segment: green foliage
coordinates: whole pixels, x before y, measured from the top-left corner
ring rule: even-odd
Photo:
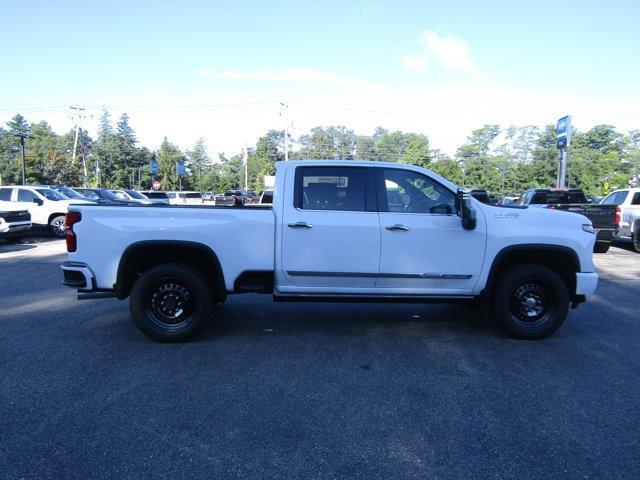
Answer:
[[[165,137],[157,153],[158,169],[158,177],[160,180],[162,190],[177,190],[181,184],[180,179],[177,173],[177,163],[180,161],[186,161],[186,157],[177,146],[169,142]],[[181,187],[186,188],[189,184],[187,179],[183,179]]]
[[[558,160],[555,127],[550,124],[541,129],[534,126],[510,126],[502,132],[498,125],[485,125],[470,134],[465,144],[459,147],[454,159],[430,147],[428,136],[421,134],[376,128],[372,135],[358,135],[344,126],[315,127],[298,139],[298,148],[290,152],[290,159],[348,159],[400,162],[424,166],[457,184],[472,188],[483,188],[495,194],[516,194],[528,188],[555,186]],[[33,125],[17,113],[0,131],[0,184],[12,184],[21,182],[21,154],[16,133],[28,134],[25,152],[25,166],[27,183],[63,183],[69,185],[80,185],[84,182],[83,157],[87,162],[88,184],[113,188],[132,187],[151,188],[152,179],[149,170],[152,152],[138,145],[136,135],[126,114],[120,116],[114,129],[108,110],[103,110],[99,123],[98,134],[94,142],[85,131],[80,131],[76,160],[72,163],[75,129],[58,136],[45,121]],[[581,187],[589,194],[604,195],[613,189],[626,186],[629,179],[640,174],[640,129],[622,135],[611,125],[598,125],[585,132],[574,131],[569,156],[567,185]],[[193,148],[184,152],[165,138],[157,153],[161,189],[170,190],[180,188],[215,192],[244,187],[244,166],[242,153],[227,158],[222,155],[214,162],[210,157],[203,139],[199,139]],[[248,153],[248,187],[257,191],[263,189],[264,176],[275,174],[275,163],[284,159],[284,135],[282,131],[269,130]],[[177,161],[184,161],[187,171],[181,183],[176,171]]]

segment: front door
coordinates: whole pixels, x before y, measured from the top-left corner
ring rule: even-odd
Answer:
[[[380,249],[380,229],[376,204],[373,169],[362,167],[347,167],[303,166],[296,167],[294,177],[295,186],[286,190],[294,195],[286,195],[283,212],[280,272],[277,287],[280,292],[339,293],[366,293],[362,290],[373,289],[379,269]]]
[[[477,226],[475,230],[464,230],[455,210],[455,193],[433,179],[417,171],[401,168],[376,168],[376,182],[380,212],[381,236],[381,257],[380,272],[376,287],[380,289],[388,289],[388,293],[430,295],[470,295],[478,279],[484,256],[486,237],[484,222],[479,211]]]

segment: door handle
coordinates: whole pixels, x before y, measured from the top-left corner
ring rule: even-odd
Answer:
[[[293,228],[312,228],[313,225],[310,224],[305,222],[297,222],[295,223],[290,223],[289,222],[288,227]]]
[[[384,227],[388,230],[393,231],[397,230],[398,231],[409,231],[410,229],[411,228],[401,224],[397,224],[393,225]]]

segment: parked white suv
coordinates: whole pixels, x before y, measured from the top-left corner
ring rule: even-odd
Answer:
[[[37,227],[48,227],[55,236],[64,237],[65,233],[64,225],[65,217],[69,205],[74,204],[82,204],[91,203],[78,200],[72,200],[60,193],[50,188],[42,186],[6,186],[0,188],[0,210],[5,209],[11,209],[28,210],[31,216],[31,223]]]
[[[634,250],[640,254],[640,188],[628,188],[614,191],[602,200],[601,203],[615,205],[619,208],[619,230],[617,234],[618,237],[628,237],[632,239]]]

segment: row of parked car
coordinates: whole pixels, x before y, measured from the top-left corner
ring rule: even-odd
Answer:
[[[48,228],[54,235],[61,237],[65,235],[64,221],[68,205],[75,203],[146,205],[197,205],[240,206],[254,204],[271,204],[273,200],[273,190],[266,190],[258,194],[244,190],[230,190],[223,193],[188,191],[139,191],[131,189],[112,190],[100,188],[86,188],[55,185],[36,185],[32,186],[0,186],[0,236],[9,240],[18,240],[31,226]],[[597,254],[607,252],[613,239],[617,237],[631,238],[635,250],[640,253],[640,188],[618,189],[597,203],[586,196],[582,190],[574,188],[539,188],[525,191],[518,198],[512,197],[499,198],[490,196],[485,190],[473,189],[470,194],[481,202],[499,206],[545,208],[569,211],[581,214],[590,219],[598,233],[594,250]]]
[[[131,189],[115,189],[72,187],[60,185],[32,185],[30,186],[0,186],[0,237],[10,241],[18,241],[32,227],[49,229],[54,235],[62,238],[65,234],[65,217],[68,205],[81,203],[88,204],[167,205],[210,205],[239,206],[256,203],[272,203],[273,191],[265,191],[258,195],[251,191],[233,190],[218,194],[211,192],[202,193],[194,191],[139,191]]]
[[[503,206],[545,208],[569,211],[580,214],[591,220],[593,226],[598,232],[594,252],[599,253],[606,253],[613,239],[626,237],[632,240],[634,250],[640,254],[640,188],[619,189],[600,199],[589,197],[579,188],[538,188],[525,191],[518,197],[500,197],[490,196],[485,190],[473,189],[470,194],[483,203]]]

